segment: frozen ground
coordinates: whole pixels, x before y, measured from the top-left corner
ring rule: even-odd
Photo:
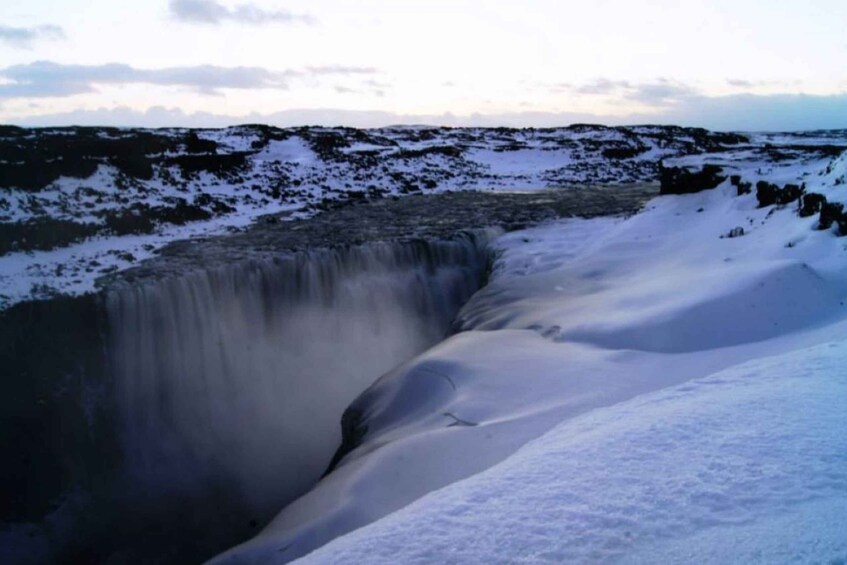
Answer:
[[[306,559],[315,562],[453,562],[576,561],[841,562],[847,555],[841,522],[847,510],[847,474],[844,470],[847,424],[840,402],[847,384],[842,369],[847,336],[847,244],[835,226],[820,231],[818,214],[800,218],[796,203],[760,207],[755,191],[741,195],[728,177],[714,191],[658,197],[635,217],[561,221],[500,237],[500,255],[489,283],[459,314],[462,332],[381,378],[350,407],[345,425],[348,440],[339,465],[315,489],[286,508],[259,536],[219,557],[217,563],[280,563],[302,556],[341,536]],[[802,182],[834,203],[847,201],[843,155],[810,158],[806,152],[775,163],[754,150],[743,155],[718,154],[694,164],[718,160],[741,179]]]

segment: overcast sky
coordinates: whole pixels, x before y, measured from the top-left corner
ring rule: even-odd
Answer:
[[[279,125],[326,124],[376,126],[400,123],[463,125],[552,126],[585,121],[608,123],[676,123],[720,129],[802,129],[847,127],[847,7],[845,0],[485,0],[258,0],[247,2],[224,0],[33,0],[0,2],[0,122],[39,125],[89,124],[218,126],[246,122],[267,122]]]

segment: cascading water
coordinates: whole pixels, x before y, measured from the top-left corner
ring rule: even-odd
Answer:
[[[457,311],[480,286],[487,267],[486,236],[470,235],[446,241],[399,243],[373,243],[350,248],[296,254],[265,261],[249,261],[113,290],[106,301],[110,325],[109,356],[123,429],[124,461],[131,487],[140,498],[160,497],[172,501],[229,493],[258,520],[266,519],[317,481],[340,442],[340,417],[347,405],[380,375],[444,338]]]

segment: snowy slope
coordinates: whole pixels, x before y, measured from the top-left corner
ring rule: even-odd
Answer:
[[[577,126],[544,130],[416,128],[361,130],[345,128],[305,128],[279,129],[255,125],[216,130],[83,128],[25,129],[0,126],[0,309],[27,298],[46,298],[59,293],[79,294],[94,290],[97,277],[138,264],[170,241],[241,230],[262,215],[282,213],[293,219],[311,216],[333,202],[459,190],[523,190],[583,183],[625,183],[657,180],[659,159],[738,147],[747,137],[674,127],[607,128],[600,126]]]
[[[526,562],[718,563],[839,562],[847,556],[847,538],[843,524],[847,506],[847,417],[838,400],[847,396],[847,375],[843,370],[847,341],[842,340],[748,363],[575,418],[559,426],[489,471],[437,491],[379,522],[337,540],[305,558],[303,563],[503,563]]]
[[[357,559],[379,539],[411,561],[470,561],[478,549],[481,562],[518,559],[585,560],[635,551],[620,535],[627,531],[651,543],[663,543],[683,561],[686,537],[709,540],[705,526],[739,522],[750,535],[765,527],[775,504],[789,503],[798,492],[813,501],[844,486],[844,474],[833,472],[844,443],[829,430],[845,430],[838,397],[822,393],[844,390],[835,362],[810,346],[847,339],[847,246],[834,227],[819,231],[819,216],[798,217],[797,204],[760,207],[755,192],[740,195],[728,177],[714,191],[658,197],[635,217],[561,221],[499,238],[500,255],[489,283],[460,313],[461,333],[380,379],[351,406],[346,427],[352,441],[339,466],[312,491],[285,509],[259,536],[219,557],[219,563],[285,562],[388,515],[370,529],[328,547],[316,560]],[[390,515],[432,491],[472,476],[502,461],[530,472],[521,455],[508,459],[522,445],[560,425],[565,426],[529,451],[527,457],[550,457],[527,486],[526,499],[504,497],[501,486],[468,501],[463,493],[486,491],[486,474],[434,495],[443,524],[435,524],[426,499],[395,517]],[[773,427],[794,394],[798,397],[797,412],[782,437],[788,443],[761,464],[795,450],[770,482],[751,494],[752,509],[746,515],[735,497],[758,471],[710,494],[736,461],[753,460],[771,449]],[[533,510],[510,507],[557,495],[575,507],[573,521],[562,523],[562,535],[586,536],[585,547],[547,539],[543,513],[520,531],[509,516]],[[828,191],[831,202],[847,201],[847,188],[831,177],[843,156],[824,161],[797,157],[787,169],[791,178],[822,179],[814,188]],[[822,490],[805,494],[802,478],[803,441],[822,447],[821,478]],[[807,399],[792,389],[804,374],[796,368],[821,358],[821,387]],[[449,516],[472,512],[481,522],[463,526],[491,542],[487,545],[450,537]],[[822,507],[821,514],[797,502],[775,527],[789,528],[800,515],[824,522],[839,505]],[[574,449],[566,469],[573,469],[581,488],[571,497],[556,454]],[[613,469],[634,468],[609,479],[621,497],[604,496],[603,461]],[[558,446],[586,421],[603,430]],[[777,380],[769,380],[776,364],[757,360],[794,351],[797,356],[774,362],[785,370]],[[725,423],[695,444],[693,429],[713,421]],[[513,550],[496,542],[509,523],[517,530]],[[720,458],[722,440],[739,435],[737,451]],[[764,380],[748,389],[737,383],[743,374]],[[665,439],[654,444],[647,440],[666,421]],[[610,453],[590,448],[592,439],[609,441]],[[843,556],[830,535],[826,558]],[[812,405],[820,412],[806,426],[801,417]],[[512,475],[502,480],[519,492],[524,482]],[[703,461],[717,466],[694,483]],[[811,549],[812,537],[798,535],[790,539]],[[761,158],[751,174],[762,174],[770,162]],[[624,447],[639,437],[646,445],[633,445],[632,459]],[[642,524],[622,512],[656,518]],[[773,392],[757,406],[759,387]],[[739,545],[739,556],[763,548]],[[712,561],[732,549],[715,547]],[[632,437],[625,434],[630,417],[635,425]],[[707,383],[729,382],[724,392]],[[632,400],[670,386],[669,392]],[[634,496],[633,506],[613,505]],[[643,409],[643,420],[630,415]],[[734,420],[726,415],[744,409]],[[663,459],[648,457],[659,450]]]

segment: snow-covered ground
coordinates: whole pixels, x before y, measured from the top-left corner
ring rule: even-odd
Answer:
[[[502,563],[530,562],[585,563],[616,561],[624,563],[841,563],[847,556],[847,537],[844,527],[847,506],[847,414],[840,402],[847,394],[847,376],[843,368],[847,345],[843,340],[742,364],[690,382],[595,411],[563,423],[489,471],[435,492],[376,523],[330,543],[302,561],[308,563]]]
[[[328,544],[306,558],[307,562],[683,562],[840,562],[847,558],[847,539],[842,524],[847,512],[847,420],[842,405],[847,381],[843,367],[847,344],[847,244],[834,227],[819,231],[817,215],[799,218],[796,204],[759,207],[755,191],[741,196],[728,178],[715,189],[694,194],[661,196],[634,217],[566,220],[500,237],[500,254],[490,281],[459,314],[463,331],[381,378],[351,406],[353,449],[316,488],[286,508],[257,537],[220,556],[216,563],[282,563]],[[777,165],[752,153],[713,157],[751,181],[800,182],[834,202],[847,202],[847,189],[842,180],[844,155],[825,159],[800,157]]]
[[[524,190],[584,183],[622,183],[656,181],[660,159],[735,147],[747,137],[672,127],[611,128],[588,126],[535,130],[457,128],[390,128],[374,130],[339,128],[276,129],[258,125],[214,130],[181,130],[60,129],[26,130],[5,127],[0,135],[0,309],[27,299],[94,291],[96,278],[134,265],[152,256],[168,242],[243,229],[263,214],[288,213],[290,218],[310,217],[327,201],[461,190]],[[51,180],[51,166],[59,176]]]

